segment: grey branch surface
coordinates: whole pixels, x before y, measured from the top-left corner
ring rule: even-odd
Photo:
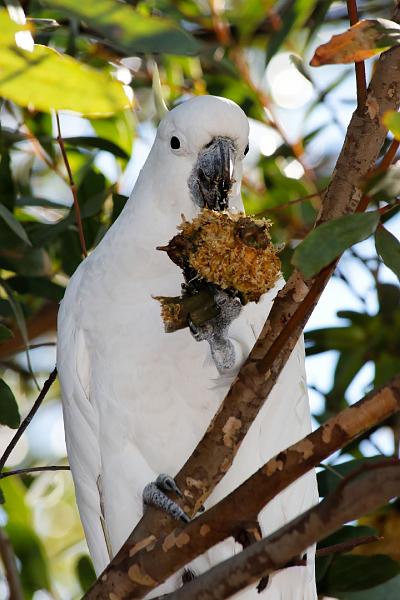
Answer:
[[[322,539],[333,532],[343,524],[370,512],[399,494],[400,486],[400,462],[389,459],[384,463],[380,464],[378,469],[370,466],[357,478],[347,480],[334,492],[320,503],[286,525],[270,536],[253,544],[232,558],[225,561],[185,585],[175,592],[162,596],[162,600],[222,600],[259,581],[263,577],[284,566],[292,559],[299,555],[314,542]]]
[[[186,526],[175,526],[174,530],[165,537],[158,540],[152,535],[146,544],[136,544],[130,548],[129,561],[121,566],[127,568],[130,581],[129,598],[142,598],[144,586],[147,591],[163,582],[171,575],[192,560],[219,542],[235,534],[242,528],[249,528],[248,524],[255,523],[259,512],[269,501],[304,473],[317,465],[335,451],[343,447],[359,435],[400,410],[400,375],[381,388],[370,393],[366,397],[329,420],[317,430],[272,458],[240,486],[225,498]],[[89,590],[86,598],[95,598]]]

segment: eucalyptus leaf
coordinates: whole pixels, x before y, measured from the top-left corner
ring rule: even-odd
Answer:
[[[100,138],[93,136],[77,136],[75,137],[64,137],[64,142],[66,145],[79,146],[87,148],[94,148],[109,152],[115,156],[126,160],[129,159],[129,155],[121,148],[116,144],[106,139]]]
[[[126,3],[110,0],[53,0],[44,0],[44,4],[75,18],[83,21],[95,31],[104,36],[115,46],[129,53],[149,53],[196,54],[199,49],[199,44],[191,35],[182,29],[173,21],[167,18],[145,14]]]
[[[34,107],[38,110],[48,111],[53,110],[70,110],[89,115],[105,115],[112,114],[130,105],[121,83],[111,77],[107,72],[94,69],[69,56],[61,54],[49,47],[37,45],[30,51],[18,47],[10,32],[15,31],[15,24],[10,20],[6,11],[0,9],[0,31],[6,31],[6,37],[11,37],[12,42],[7,45],[0,42],[0,95],[24,107]]]
[[[11,389],[6,382],[2,379],[0,379],[0,423],[14,429],[18,428],[20,421],[20,417],[17,403],[14,395]]]
[[[25,230],[20,223],[14,216],[4,205],[0,203],[0,216],[6,223],[15,234],[24,242],[30,246],[32,245]]]
[[[318,593],[336,597],[340,594],[345,592],[365,590],[383,583],[391,579],[400,573],[400,563],[385,555],[363,556],[348,554],[336,555],[332,561],[323,579],[319,582]]]
[[[9,328],[2,324],[0,324],[0,342],[7,340],[13,337],[14,335],[12,331]]]
[[[369,237],[375,230],[378,224],[380,216],[378,210],[373,212],[350,214],[322,224],[315,229],[297,246],[293,255],[292,262],[302,273],[306,279],[311,278],[323,268],[328,265],[334,260],[345,250],[354,244],[359,242]]]
[[[81,555],[78,560],[75,567],[77,576],[83,592],[86,592],[96,580],[96,575],[92,563],[91,559],[86,555]]]
[[[382,226],[377,228],[375,235],[375,241],[376,249],[386,266],[392,270],[400,280],[400,242],[395,236]]]

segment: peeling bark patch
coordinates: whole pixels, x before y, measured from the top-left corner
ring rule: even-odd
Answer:
[[[223,441],[225,446],[229,448],[233,447],[235,442],[236,432],[240,429],[242,424],[241,420],[240,420],[235,417],[229,417],[222,430],[224,434]]]
[[[292,295],[294,302],[299,303],[303,301],[309,291],[308,286],[304,282],[300,274],[296,272],[294,277],[293,286],[293,293]]]
[[[230,467],[232,463],[232,461],[230,457],[226,457],[222,462],[220,466],[220,472],[224,473],[227,472]]]
[[[307,459],[313,455],[314,451],[314,445],[310,440],[304,439],[304,440],[298,443],[296,449],[298,452],[303,454],[303,459]]]
[[[282,470],[284,466],[284,462],[282,460],[274,459],[269,460],[263,469],[263,471],[268,477],[277,471],[282,471]]]
[[[189,543],[190,537],[186,532],[182,532],[177,535],[174,531],[166,537],[163,543],[162,548],[164,552],[167,552],[175,546],[178,548],[180,548]]]
[[[154,535],[150,535],[137,543],[129,550],[129,556],[131,557],[144,548],[145,548],[151,544],[152,548],[155,545],[151,543],[157,539]]]
[[[203,524],[200,528],[199,532],[202,537],[206,536],[210,531],[211,529],[209,525]]]
[[[146,573],[141,570],[138,564],[135,564],[129,568],[128,573],[128,577],[134,582],[147,587],[153,587],[157,585],[156,581]]]
[[[198,479],[190,478],[192,477],[187,477],[186,480],[186,484],[188,488],[194,488],[200,490],[204,490],[204,489],[207,485],[207,481]],[[189,497],[190,491],[189,494],[184,493],[186,494],[184,495]],[[193,497],[192,493],[191,496]]]
[[[366,105],[370,119],[373,120],[378,116],[379,116],[379,104],[377,100],[374,96],[370,95],[369,95],[366,102]]]
[[[334,426],[331,425],[333,424],[328,424],[324,426],[323,425],[322,434],[322,440],[324,443],[328,443],[330,442],[332,437],[332,433]]]

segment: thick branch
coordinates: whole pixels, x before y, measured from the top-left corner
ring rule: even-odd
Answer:
[[[32,340],[49,331],[56,331],[57,325],[58,303],[54,302],[47,302],[44,306],[27,321],[27,329],[28,339]],[[25,343],[23,338],[17,327],[13,327],[14,336],[10,339],[3,341],[0,346],[0,359],[3,359],[25,349]]]
[[[389,459],[378,468],[367,468],[362,476],[356,479],[350,479],[322,502],[283,527],[272,535],[250,546],[232,558],[223,562],[173,593],[163,596],[163,600],[222,600],[229,597],[274,571],[282,567],[312,544],[333,532],[344,523],[356,519],[398,496],[400,487],[400,462]]]
[[[154,534],[142,543],[125,545],[108,570],[106,579],[100,578],[99,582],[85,595],[86,600],[97,600],[114,594],[121,600],[129,597],[141,598],[152,588],[164,581],[177,570],[219,542],[234,534],[247,523],[254,522],[264,505],[303,474],[317,465],[335,451],[343,447],[356,437],[400,410],[400,375],[389,383],[331,419],[317,430],[271,459],[237,489],[205,513],[184,527],[176,527],[166,538],[156,541]],[[125,582],[124,573],[129,574]]]

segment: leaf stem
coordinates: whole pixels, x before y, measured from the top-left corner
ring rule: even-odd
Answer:
[[[80,243],[83,255],[87,258],[87,250],[84,235],[81,216],[79,204],[78,200],[77,189],[69,162],[64,143],[61,132],[61,128],[59,116],[57,110],[55,113],[56,117],[57,129],[58,132],[57,139],[61,152],[68,176],[69,184],[73,197],[75,212],[76,219],[76,223],[78,228]]]

